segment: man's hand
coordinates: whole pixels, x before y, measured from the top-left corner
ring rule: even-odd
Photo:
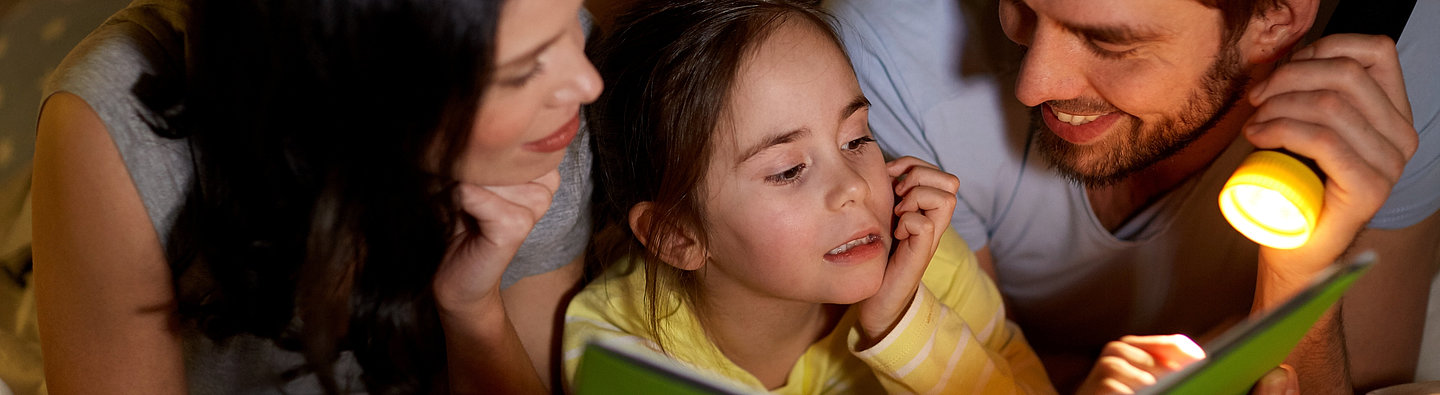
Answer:
[[[1418,144],[1394,42],[1384,36],[1344,34],[1328,36],[1295,52],[1289,62],[1277,67],[1270,77],[1251,88],[1248,98],[1258,109],[1244,128],[1247,137],[1257,148],[1283,148],[1312,159],[1326,174],[1324,201],[1313,236],[1304,246],[1293,250],[1262,249],[1262,263],[1269,262],[1273,278],[1282,289],[1267,293],[1261,302],[1270,305],[1282,301],[1309,281],[1314,274],[1340,257],[1359,232],[1385,202]]]
[[[870,344],[886,335],[898,322],[914,297],[927,267],[936,250],[940,237],[948,225],[957,200],[958,178],[940,170],[933,165],[913,157],[903,157],[887,164],[887,173],[895,179],[895,194],[901,198],[893,210],[897,218],[893,233],[896,245],[886,268],[882,285],[875,295],[857,304],[863,344]]]

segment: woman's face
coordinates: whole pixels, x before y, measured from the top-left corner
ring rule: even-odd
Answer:
[[[700,277],[706,296],[741,293],[766,299],[815,303],[855,303],[872,295],[879,288],[888,257],[893,206],[892,182],[885,169],[883,156],[867,128],[868,106],[847,59],[835,43],[818,28],[798,19],[782,23],[741,64],[726,117],[719,129],[705,183],[704,215],[707,227],[708,267]]]
[[[594,100],[603,88],[598,74],[583,52],[584,34],[578,20],[581,0],[506,0],[502,8],[497,33],[495,68],[481,101],[470,138],[457,172],[460,181],[482,185],[507,185],[527,182],[557,168],[565,153],[565,148],[577,135],[579,107]]]

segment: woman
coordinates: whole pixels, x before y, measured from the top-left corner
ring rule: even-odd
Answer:
[[[556,169],[577,133],[578,106],[596,97],[601,85],[583,53],[577,0],[466,1],[398,0],[294,2],[271,0],[175,2],[137,1],[87,38],[52,76],[38,130],[34,185],[35,273],[48,387],[51,393],[129,392],[150,393],[265,391],[304,392],[543,392],[549,370],[530,369],[532,356],[549,356],[548,335],[559,299],[579,278],[574,265],[523,279],[502,290],[501,276],[560,184]]]

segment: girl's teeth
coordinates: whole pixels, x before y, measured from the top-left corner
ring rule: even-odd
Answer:
[[[829,251],[828,255],[836,255],[847,251],[852,248],[873,242],[877,237],[873,235],[869,235],[846,243]]]

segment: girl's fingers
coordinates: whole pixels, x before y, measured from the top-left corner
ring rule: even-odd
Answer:
[[[1120,341],[1113,341],[1108,343],[1102,350],[1101,357],[1116,357],[1125,361],[1130,365],[1147,372],[1156,377],[1168,372],[1166,367],[1161,365],[1155,358],[1147,352],[1133,345]]]
[[[958,178],[937,168],[930,164],[912,157],[905,157],[890,163],[888,170],[903,169],[902,173],[890,175],[894,177],[899,177],[895,182],[895,195],[903,196],[909,193],[913,188],[920,186],[927,186],[946,191],[952,195],[958,191],[959,185]]]
[[[1121,338],[1120,342],[1143,351],[1153,358],[1158,369],[1157,377],[1161,377],[1205,358],[1204,350],[1185,335],[1175,335],[1149,336],[1126,336]]]
[[[1156,384],[1156,378],[1149,373],[1132,365],[1128,360],[1114,356],[1106,356],[1098,359],[1090,380],[1095,380],[1100,388],[1093,392],[1105,394],[1111,393],[1120,394],[1131,394],[1138,390]]]
[[[918,158],[911,156],[906,156],[897,159],[886,164],[887,173],[891,178],[899,177],[912,169],[917,167],[934,169],[939,170],[936,166]]]
[[[922,215],[912,212],[901,216],[897,222],[896,231],[896,247],[886,266],[882,284],[875,295],[859,303],[861,329],[872,339],[884,336],[886,331],[900,318],[915,294],[934,251],[934,245],[930,237],[923,237],[934,231],[933,225]]]
[[[931,224],[936,231],[931,235],[934,241],[938,242],[942,232],[947,226],[953,214],[957,200],[953,193],[926,186],[922,186],[911,190],[895,207],[894,214],[901,217],[906,213],[918,213],[923,215]]]

